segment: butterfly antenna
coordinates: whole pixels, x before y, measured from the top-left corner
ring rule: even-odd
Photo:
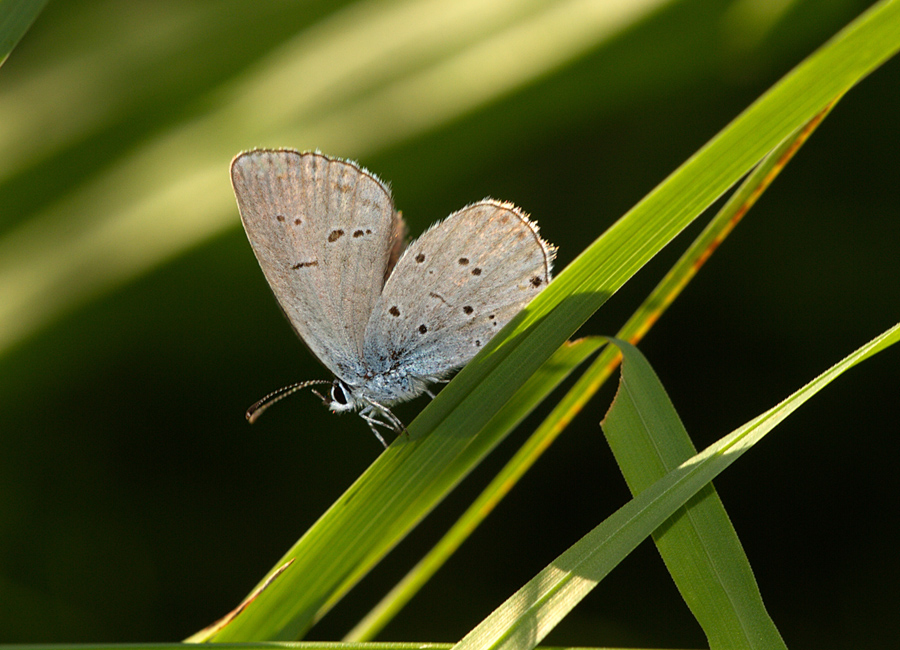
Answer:
[[[331,384],[332,382],[328,380],[313,380],[293,384],[279,389],[268,394],[248,408],[245,415],[247,419],[251,424],[255,422],[265,410],[277,402],[290,395],[311,385]]]

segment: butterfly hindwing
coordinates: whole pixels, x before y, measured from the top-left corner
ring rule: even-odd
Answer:
[[[374,358],[386,355],[404,365],[410,373],[425,378],[440,377],[466,363],[549,282],[555,248],[540,239],[536,225],[511,204],[486,200],[466,207],[431,228],[407,248],[387,282],[376,304],[365,335],[365,357]]]

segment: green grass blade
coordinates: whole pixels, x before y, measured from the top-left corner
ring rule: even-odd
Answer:
[[[11,52],[33,23],[46,4],[48,0],[0,0],[0,67],[5,62]]]
[[[704,487],[652,534],[655,543],[680,592],[704,631],[711,649],[774,649],[786,647],[774,623],[766,611],[749,562],[723,505],[711,483]],[[621,379],[615,401],[601,426],[633,496],[638,494],[697,453],[664,388],[648,362],[636,349],[621,341],[616,344],[627,351],[624,358]]]
[[[851,354],[773,408],[744,425],[686,461],[644,490],[580,540],[520,589],[457,644],[456,650],[522,650],[535,647],[578,602],[629,553],[720,473],[804,403],[832,381],[852,367],[900,340],[900,325],[896,325]]]
[[[550,445],[611,374],[620,357],[616,347],[608,347],[598,358],[441,540],[408,573],[343,639],[350,642],[371,640],[408,602],[507,494]],[[832,109],[832,104],[774,149],[748,176],[679,260],[618,333],[615,337],[636,343],[646,334],[753,205]]]
[[[617,333],[615,337],[636,344],[644,337],[712,255],[833,108],[838,99],[787,138],[758,164],[666,275]],[[554,432],[554,437],[582,409],[618,366],[620,355],[616,347],[606,347],[560,403],[542,424],[538,431]]]
[[[576,259],[537,299],[475,358],[409,426],[410,438],[397,441],[322,517],[282,560],[296,559],[289,570],[217,636],[216,640],[294,639],[319,618],[500,441],[492,435],[475,435],[560,345],[614,292],[666,243],[777,144],[820,112],[830,101],[872,71],[900,47],[900,2],[882,2],[865,13],[779,82]]]
[[[533,375],[513,397],[491,420],[486,426],[484,431],[489,438],[492,431],[499,432],[493,437],[500,437],[513,428],[526,416],[579,365],[605,343],[604,339],[597,337],[589,337],[569,343],[563,346]],[[287,560],[278,569],[270,574],[264,583],[231,613],[219,621],[189,638],[188,642],[201,642],[209,639],[223,630],[246,609],[246,607],[272,585],[276,584],[278,578],[294,561]]]
[[[763,156],[796,129],[815,116],[839,94],[900,46],[894,35],[900,31],[900,2],[884,3],[866,14],[788,75],[583,252],[552,284],[451,383],[420,417],[416,423],[426,431],[478,430],[491,413],[476,406],[488,403],[503,404],[519,383],[573,333],[595,310],[665,244]],[[881,44],[881,54],[874,54],[872,48]],[[867,43],[867,48],[859,48],[861,39]],[[816,109],[812,97],[821,102]]]
[[[542,450],[541,439],[531,436],[527,441],[437,544],[344,638],[345,642],[369,641],[394,617],[469,536],[485,517],[518,481],[523,474]],[[563,346],[547,363],[556,370],[555,375],[539,382],[529,380],[491,421],[485,429],[510,430],[548,394],[577,365],[606,342],[602,337],[589,337]]]
[[[500,439],[513,429],[538,405],[577,367],[606,343],[604,337],[585,337],[566,343],[554,352],[550,359],[542,365],[538,372],[531,376],[513,396],[491,419],[478,434],[490,438]]]

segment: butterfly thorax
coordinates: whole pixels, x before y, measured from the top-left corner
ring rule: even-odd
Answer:
[[[331,393],[332,401],[330,408],[337,411],[360,410],[373,404],[389,406],[416,398],[425,392],[429,384],[440,378],[422,377],[414,375],[401,366],[387,369],[383,371],[360,368],[360,372],[345,373],[344,378],[335,379]]]

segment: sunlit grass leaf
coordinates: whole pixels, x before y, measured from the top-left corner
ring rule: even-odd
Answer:
[[[369,641],[397,613],[471,533],[513,486],[550,441],[546,436],[533,436],[517,452],[512,460],[504,467],[434,548],[387,594],[379,604],[344,637],[345,642]],[[492,428],[502,435],[511,429],[546,396],[548,386],[529,380],[491,421],[480,434],[490,436]],[[563,358],[572,357],[566,364],[573,366],[606,342],[602,337],[590,337],[563,346],[548,362],[562,369]],[[555,361],[561,352],[567,356]],[[571,356],[575,351],[579,357]]]
[[[486,425],[483,432],[486,438],[500,438],[513,428],[526,416],[581,363],[603,345],[604,339],[597,337],[589,337],[565,344],[540,368]],[[231,613],[221,620],[191,636],[187,641],[196,642],[207,640],[222,631],[242,614],[248,606],[268,589],[278,584],[278,578],[294,560],[288,558],[263,584]],[[359,519],[364,519],[369,511],[369,504],[362,499],[347,505],[348,509],[357,513]],[[300,542],[312,543],[320,533],[314,526]],[[415,473],[416,467],[408,463],[396,470],[404,474]],[[352,547],[353,543],[351,539],[337,542]],[[405,436],[401,433],[399,446],[402,450]],[[336,565],[335,570],[340,571],[341,567]]]
[[[786,647],[774,623],[766,611],[750,565],[725,509],[711,482],[695,495],[653,534],[654,541],[679,590],[706,635],[711,649],[740,648],[776,649]],[[602,424],[604,432],[632,494],[638,494],[697,453],[663,386],[644,356],[627,343],[617,341],[616,345],[624,352],[621,378],[614,403]]]
[[[611,375],[619,361],[618,347],[612,346],[604,349],[554,409],[445,535],[372,610],[344,637],[345,641],[370,641],[405,605],[468,537],[515,485]],[[642,339],[715,251],[833,108],[833,103],[787,138],[756,166],[657,286],[615,336],[635,344]]]
[[[881,2],[865,13],[781,80],[580,255],[521,315],[507,326],[409,426],[410,437],[396,442],[363,474],[276,566],[296,557],[291,568],[218,635],[215,640],[295,639],[317,620],[465,476],[498,442],[502,432],[476,435],[524,383],[591,314],[660,249],[773,148],[900,48],[900,2]]]
[[[535,647],[621,560],[693,498],[714,478],[816,393],[849,369],[900,340],[900,325],[896,325],[842,360],[779,404],[688,459],[640,492],[635,497],[571,547],[506,601],[455,646],[456,650],[524,650]],[[637,350],[623,345],[626,362],[623,372],[629,372],[628,360]],[[621,418],[612,411],[626,406],[617,398],[607,418]]]

